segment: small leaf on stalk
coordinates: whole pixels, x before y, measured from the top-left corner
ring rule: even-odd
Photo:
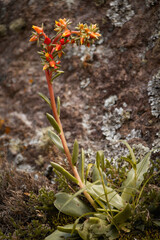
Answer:
[[[72,164],[75,166],[77,162],[78,158],[79,150],[79,146],[77,140],[75,140],[73,148],[72,159]]]
[[[71,233],[72,233],[73,228],[74,224],[67,224],[69,225],[62,226],[58,226],[57,229],[62,232]],[[74,232],[78,233],[77,232],[76,228],[78,228],[82,225],[81,224],[77,224],[75,230],[74,228]]]
[[[57,100],[57,110],[59,117],[60,115],[60,97],[58,95]]]
[[[92,173],[92,181],[94,182],[98,180],[102,180],[101,179],[98,168],[97,169],[96,165],[94,165]],[[99,183],[98,182],[98,184],[99,184]],[[100,182],[100,184],[101,184],[101,183]]]
[[[65,152],[62,144],[61,140],[57,134],[52,131],[48,131],[48,134],[51,139],[58,148],[64,153]]]
[[[86,184],[87,180],[91,167],[92,169],[93,164],[91,163],[90,163],[87,165],[85,178],[85,182]]]
[[[52,126],[57,132],[59,135],[61,132],[61,131],[58,124],[52,115],[48,113],[46,113],[47,118]]]
[[[40,93],[38,93],[41,98],[45,101],[47,102],[47,104],[51,107],[49,108],[53,108],[51,106],[51,103],[49,99],[47,98],[49,97],[47,97],[43,94],[39,92]]]
[[[96,161],[97,167],[98,169],[101,165],[101,167],[104,172],[104,155],[103,151],[98,151],[96,157]]]
[[[84,184],[84,165],[85,157],[83,148],[82,147],[80,161],[79,162],[78,171],[81,179]]]
[[[52,77],[51,82],[52,83],[54,79],[61,75],[61,74],[65,72],[63,71],[61,71],[57,70],[57,74]]]
[[[66,170],[61,166],[59,164],[52,162],[51,161],[51,166],[54,168],[64,176],[68,179],[76,183],[77,184],[78,184],[78,180],[73,176]]]
[[[136,158],[133,151],[133,150],[130,146],[126,141],[121,140],[120,143],[121,141],[124,145],[125,144],[129,151],[131,155],[133,163],[136,165],[137,161],[136,162]]]

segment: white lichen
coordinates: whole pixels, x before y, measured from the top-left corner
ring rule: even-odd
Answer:
[[[131,5],[129,4],[127,0],[115,0],[111,2],[110,3],[110,9],[108,9],[106,14],[107,16],[111,21],[114,26],[118,27],[122,27],[124,23],[128,22],[135,14],[134,10],[133,10]]]
[[[149,102],[151,106],[151,111],[152,115],[158,118],[160,117],[160,69],[157,74],[153,76],[151,80],[148,83],[148,90]]]
[[[158,0],[145,0],[146,6],[149,7],[155,5],[157,2],[158,4]]]
[[[108,111],[103,117],[103,125],[101,129],[103,134],[106,138],[107,140],[112,141],[119,140],[121,136],[117,131],[121,127],[122,123],[123,112],[123,108],[115,108],[113,112],[113,113]]]

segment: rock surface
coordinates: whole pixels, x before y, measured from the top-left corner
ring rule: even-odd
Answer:
[[[87,154],[87,158],[94,161],[96,150],[104,149],[107,158],[116,157],[127,152],[116,140],[126,139],[132,144],[139,144],[151,148],[159,143],[159,129],[160,103],[159,86],[160,82],[159,69],[160,49],[159,45],[160,19],[160,2],[147,0],[141,1],[118,0],[106,1],[85,1],[81,0],[67,1],[10,0],[0,1],[0,24],[5,27],[5,34],[0,34],[1,69],[0,76],[0,133],[1,155],[21,169],[31,170],[36,169],[41,170],[46,168],[51,160],[62,161],[64,156],[59,157],[58,152],[48,141],[46,145],[39,141],[43,140],[38,133],[44,132],[49,125],[44,114],[50,111],[49,107],[40,99],[37,93],[41,92],[47,96],[47,86],[44,74],[37,51],[37,46],[28,42],[32,25],[40,25],[43,21],[47,34],[53,34],[54,21],[62,17],[70,18],[74,27],[78,22],[98,23],[102,37],[98,43],[89,49],[84,47],[69,46],[62,61],[65,74],[54,82],[55,96],[60,96],[62,104],[61,111],[61,118],[70,149],[76,137]],[[20,28],[14,27],[18,17],[21,21]]]

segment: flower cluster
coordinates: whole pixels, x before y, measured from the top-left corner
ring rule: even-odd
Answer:
[[[30,39],[30,42],[40,41],[43,49],[39,54],[41,55],[42,62],[43,66],[43,70],[49,71],[49,72],[52,76],[54,72],[55,73],[52,79],[53,79],[60,75],[60,74],[64,72],[59,70],[60,66],[60,61],[56,58],[60,58],[64,52],[63,53],[63,48],[64,50],[66,44],[70,43],[71,44],[75,43],[78,44],[83,44],[89,47],[96,39],[101,36],[98,32],[98,28],[96,24],[92,25],[92,23],[89,27],[87,24],[78,23],[80,24],[75,28],[79,31],[73,31],[68,28],[68,26],[71,22],[68,20],[64,19],[59,19],[59,21],[55,21],[55,29],[54,29],[57,33],[54,37],[50,38],[44,33],[43,26],[42,27],[34,26],[33,24],[32,29],[33,27],[34,31]]]
[[[89,26],[86,24],[79,23],[79,25],[75,28],[79,30],[79,37],[76,38],[76,41],[80,41],[81,46],[82,44],[88,46],[89,48],[90,44],[93,44],[95,40],[99,38],[102,35],[97,32],[98,30],[97,24],[92,24]]]

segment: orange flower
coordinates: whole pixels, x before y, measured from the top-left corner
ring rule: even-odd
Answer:
[[[92,32],[90,34],[90,38],[97,38],[101,36],[101,34]]]
[[[90,30],[87,28],[84,29],[87,34]]]
[[[74,44],[75,42],[75,40],[73,39],[71,39],[71,44]]]
[[[65,18],[63,19],[59,19],[59,23],[60,22],[62,26],[66,26],[67,22],[66,24],[66,19]]]
[[[62,45],[60,44],[56,44],[55,50],[58,51],[60,51],[62,49]]]
[[[45,44],[49,45],[51,43],[51,39],[49,37],[45,37],[44,44]]]
[[[67,23],[65,18],[63,19],[59,19],[59,23],[58,21],[55,21],[55,24],[60,27],[61,26],[66,27]]]
[[[79,29],[82,30],[83,30],[84,26],[85,25],[81,23],[80,25],[79,23]]]
[[[42,34],[43,32],[43,28],[33,25],[32,27],[38,34]]]
[[[47,52],[48,53],[45,53],[46,60],[49,61],[51,60],[49,59],[53,59],[53,56]]]
[[[61,58],[62,54],[62,50],[61,52],[58,52],[58,57]]]
[[[55,69],[56,64],[54,60],[51,60],[53,61],[49,61],[51,62],[49,63],[51,67],[54,67]]]
[[[61,38],[63,39],[60,39],[61,46],[62,44],[63,46],[66,42],[65,39]]]
[[[46,64],[43,66],[43,70],[46,70],[49,66],[50,65]]]
[[[67,29],[68,30],[64,30],[66,31],[62,34],[62,37],[69,37],[71,35],[71,31]]]
[[[80,41],[81,45],[84,43],[84,37],[80,37]]]
[[[36,41],[37,41],[38,37],[37,39],[37,35],[36,37],[35,35],[31,37],[29,41],[31,42]]]

